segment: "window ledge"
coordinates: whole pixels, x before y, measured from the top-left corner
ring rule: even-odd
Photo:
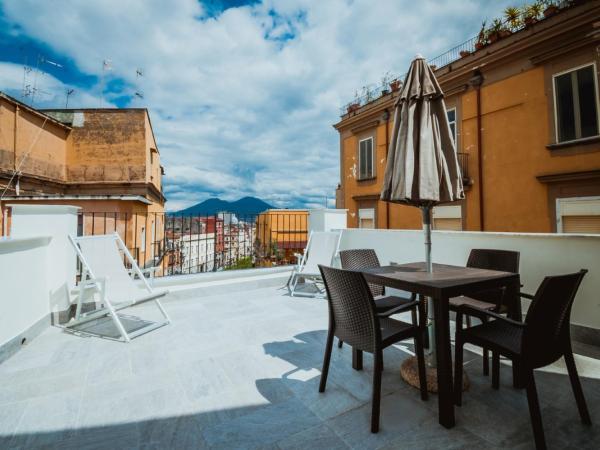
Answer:
[[[357,178],[358,183],[359,182],[375,180],[376,178],[376,176],[372,176],[372,177],[361,178]]]
[[[545,146],[550,150],[560,149],[574,146],[591,144],[600,142],[600,135],[596,135],[598,136],[594,136],[556,143]]]

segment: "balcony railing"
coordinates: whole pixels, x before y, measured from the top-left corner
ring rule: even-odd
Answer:
[[[172,275],[291,264],[295,262],[294,253],[301,252],[306,246],[308,237],[307,224],[307,214],[287,213],[266,213],[255,215],[238,215],[230,213],[222,213],[211,215],[173,215],[165,213],[134,214],[109,212],[81,212],[78,217],[78,235],[93,235],[117,232],[121,237],[140,267],[156,267],[155,276]]]
[[[435,70],[446,66],[460,59],[473,53],[482,48],[495,42],[504,37],[496,34],[495,38],[490,38],[489,28],[482,36],[478,35],[472,37],[439,55],[427,61],[430,66]],[[354,99],[341,107],[340,112],[341,116],[368,104],[378,99],[383,95],[387,95],[391,91],[390,83],[384,79],[381,83],[377,83],[366,85],[361,89],[361,93],[356,95]],[[542,15],[528,22],[523,11],[520,17],[511,23],[505,20],[502,24],[508,35],[513,34],[525,29],[541,20],[546,18]],[[570,2],[566,0],[561,0],[556,3],[561,10],[571,7],[577,6],[577,2]],[[406,73],[393,77],[385,77],[386,79],[403,81],[406,77]],[[479,40],[480,45],[476,45]]]

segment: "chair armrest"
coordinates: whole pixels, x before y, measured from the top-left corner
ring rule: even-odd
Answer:
[[[412,301],[412,302],[401,305],[381,313],[376,314],[380,317],[387,317],[397,313],[409,311],[411,309],[417,306],[419,302],[417,301]]]
[[[508,318],[500,314],[490,311],[481,309],[468,305],[460,305],[457,309],[457,323],[460,316],[461,321],[463,314],[467,314],[475,316],[479,316],[483,315],[507,322],[517,326],[525,327],[524,323]]]
[[[534,295],[529,294],[521,292],[519,293],[520,297],[521,297],[533,300],[534,299]]]

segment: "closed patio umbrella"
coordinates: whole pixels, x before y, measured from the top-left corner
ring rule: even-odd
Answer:
[[[381,196],[381,200],[420,207],[423,212],[423,226],[425,235],[427,270],[431,272],[431,210],[434,205],[458,200],[464,198],[462,179],[453,138],[449,127],[443,93],[433,72],[422,56],[418,55],[412,62],[398,99],[395,105],[394,124]]]
[[[450,202],[464,198],[462,179],[453,138],[449,127],[443,93],[432,70],[421,55],[417,55],[412,62],[395,106],[394,122],[383,186],[380,199],[388,202],[412,205],[422,209],[427,271],[432,272],[431,255],[431,219],[433,205]],[[430,326],[430,349],[434,342]],[[429,307],[429,318],[433,308]]]

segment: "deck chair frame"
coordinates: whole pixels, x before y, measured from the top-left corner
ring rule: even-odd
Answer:
[[[166,325],[170,323],[170,319],[159,300],[166,295],[169,291],[154,292],[146,277],[118,234],[117,232],[107,235],[101,235],[74,237],[70,235],[68,237],[82,265],[82,274],[78,289],[75,316],[64,328],[71,329],[77,326],[106,316],[110,317],[117,328],[124,342],[129,342],[134,338]],[[106,283],[110,283],[110,279],[97,277],[88,263],[78,243],[83,240],[105,238],[110,237],[114,239],[118,247],[131,265],[129,273],[133,284],[136,274],[149,294],[146,296],[117,304],[113,304],[107,293]],[[162,322],[152,322],[145,326],[130,333],[127,332],[117,313],[121,310],[153,300],[164,318]],[[82,307],[85,290],[90,288],[99,292],[102,307],[87,313],[82,313]]]
[[[302,254],[298,253],[294,253],[298,261],[293,269],[287,284],[288,291],[291,297],[295,296],[314,297],[314,295],[309,293],[297,292],[296,289],[300,278],[312,281],[321,295],[325,296],[325,290],[320,273],[303,273],[303,269],[305,266],[311,250],[311,245],[313,242],[314,232],[311,231],[305,248]],[[332,255],[330,261],[323,261],[324,264],[328,265],[332,265],[335,257],[339,252],[339,248],[341,239],[341,232],[326,232],[328,233],[337,234],[337,240],[335,245],[335,249]]]

